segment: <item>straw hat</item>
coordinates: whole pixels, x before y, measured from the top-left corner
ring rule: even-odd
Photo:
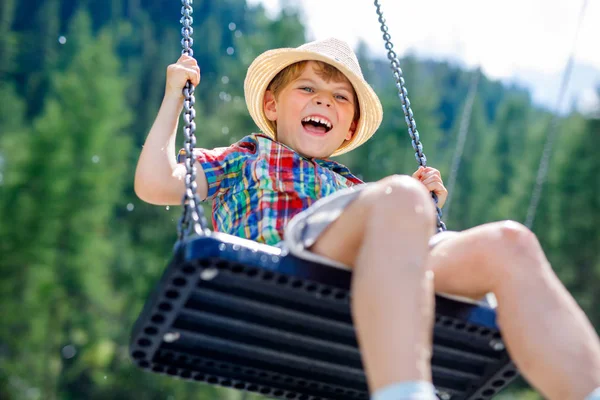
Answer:
[[[254,121],[261,131],[275,139],[275,133],[271,124],[264,114],[263,105],[264,94],[269,84],[278,73],[286,67],[297,62],[310,60],[321,61],[334,66],[346,76],[353,86],[357,95],[360,111],[360,117],[357,128],[352,139],[341,146],[333,155],[339,155],[347,152],[359,146],[369,139],[377,130],[382,120],[383,113],[381,104],[376,94],[364,78],[356,56],[348,44],[343,41],[333,38],[307,43],[297,48],[285,48],[269,50],[257,57],[250,66],[247,73],[244,85],[246,103],[250,114]]]

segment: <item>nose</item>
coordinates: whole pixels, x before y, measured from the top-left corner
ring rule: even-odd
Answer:
[[[315,98],[315,103],[320,106],[323,105],[327,107],[331,107],[332,103],[328,97],[321,95],[316,97]]]

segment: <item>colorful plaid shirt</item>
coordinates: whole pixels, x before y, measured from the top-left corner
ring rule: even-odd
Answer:
[[[327,196],[341,189],[364,183],[341,164],[327,159],[307,159],[286,146],[260,134],[253,134],[228,147],[210,150],[196,149],[194,155],[204,171],[208,184],[207,200],[213,200],[213,227],[217,231],[271,245],[276,244],[282,240],[285,226],[295,215],[304,210],[320,198]]]

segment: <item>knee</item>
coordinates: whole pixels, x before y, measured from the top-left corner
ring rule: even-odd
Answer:
[[[390,218],[413,219],[434,223],[435,219],[435,212],[432,199],[425,186],[412,177],[404,175],[394,175],[385,178],[377,182],[374,186],[369,198],[369,202],[372,213],[385,215]]]
[[[521,252],[526,252],[538,246],[538,240],[534,233],[522,224],[511,220],[507,220],[494,223],[492,225],[494,229],[494,234],[500,249]]]
[[[545,258],[538,240],[533,232],[523,225],[517,222],[508,220],[489,224],[489,236],[487,242],[487,260],[491,258],[496,261],[495,266],[502,275],[511,274],[515,265],[523,265],[523,263],[515,261],[530,260],[525,265],[535,268],[546,264],[542,262]],[[528,271],[533,271],[530,267]]]

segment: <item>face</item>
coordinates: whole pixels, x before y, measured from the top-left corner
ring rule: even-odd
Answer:
[[[327,82],[320,77],[315,62],[309,61],[300,76],[286,85],[275,98],[271,91],[266,91],[264,105],[265,114],[269,120],[276,122],[277,130],[277,140],[306,157],[313,158],[324,158],[329,156],[334,152],[347,140],[352,139],[357,123],[353,121],[356,104],[354,99],[352,86],[349,81],[337,82],[331,80]]]

